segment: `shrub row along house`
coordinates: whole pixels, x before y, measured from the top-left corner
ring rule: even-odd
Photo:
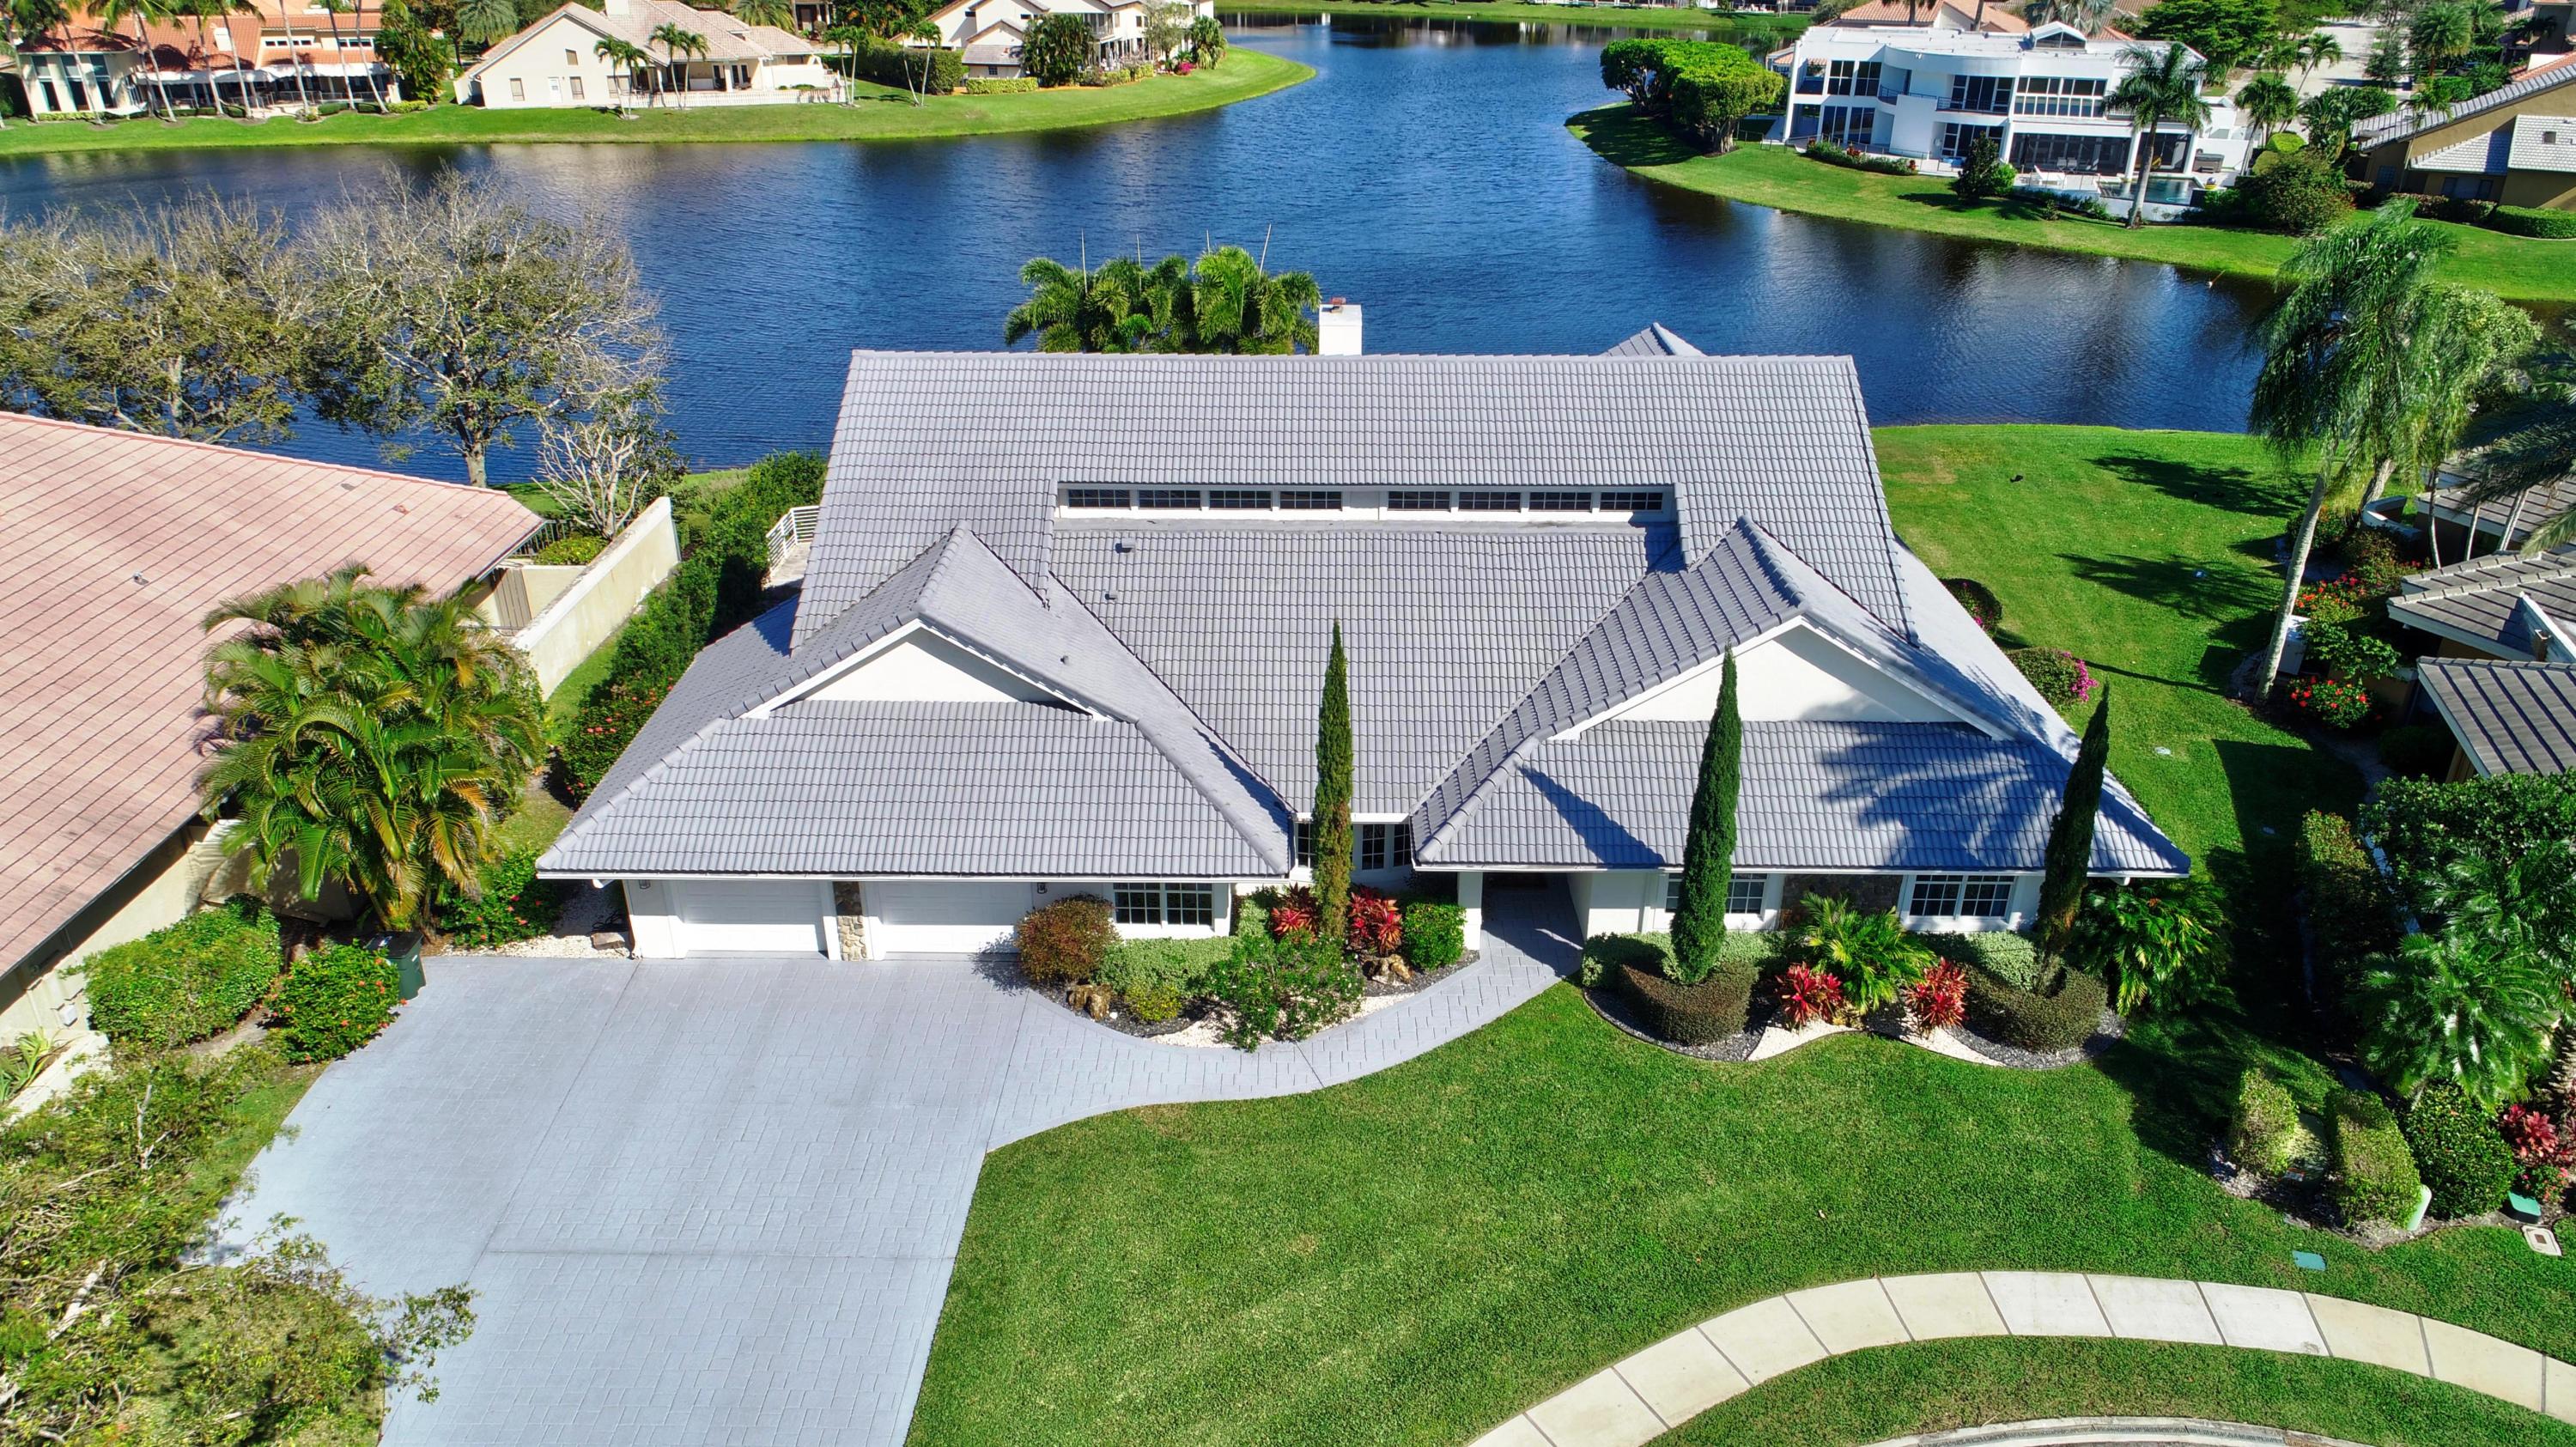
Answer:
[[[1821,138],[1857,151],[1955,164],[1975,139],[1992,137],[2002,158],[2034,184],[2073,192],[2109,189],[2136,172],[2138,145],[2152,148],[2147,199],[2158,204],[2188,204],[2196,186],[2227,185],[2246,164],[2252,129],[2236,117],[2233,102],[2214,88],[2204,97],[2212,115],[2205,129],[2165,121],[2144,138],[2134,135],[2130,117],[2107,103],[2126,71],[2126,38],[2090,38],[2072,26],[2051,22],[2019,34],[1902,23],[1811,27],[1783,57],[1790,80],[1789,110],[1775,137],[1800,146]]]
[[[842,957],[998,949],[1031,908],[1075,892],[1107,897],[1128,936],[1226,933],[1238,893],[1299,876],[1316,782],[1317,703],[1335,623],[1348,643],[1357,877],[1383,886],[1454,887],[1474,945],[1495,896],[1563,880],[1586,933],[1662,928],[1724,654],[1740,665],[1745,744],[1733,914],[1751,926],[1815,891],[1843,893],[1930,930],[1990,930],[2026,923],[2075,737],[1892,530],[1849,359],[1706,357],[1658,327],[1599,357],[1273,357],[857,353],[849,370],[812,557],[799,595],[705,650],[540,864],[547,876],[622,880],[640,955],[804,952]],[[2103,876],[2180,876],[2189,862],[2116,786],[2105,797],[2093,864]]]
[[[773,26],[752,24],[719,10],[698,9],[672,0],[602,0],[598,6],[569,2],[491,49],[456,79],[457,98],[491,108],[790,103],[831,92],[837,80],[824,59],[822,44]]]

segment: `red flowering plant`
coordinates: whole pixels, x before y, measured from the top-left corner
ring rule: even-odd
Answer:
[[[1964,1021],[1968,979],[1964,966],[1942,958],[1929,967],[1922,979],[1905,987],[1904,997],[1918,1030],[1925,1031],[1959,1026]]]
[[[2286,697],[2292,707],[2334,728],[2348,730],[2364,726],[2373,716],[2374,703],[2366,686],[2351,680],[2302,677],[2287,690]]]
[[[2507,1106],[2497,1122],[2519,1168],[2517,1185],[2536,1200],[2548,1201],[2567,1190],[2576,1160],[2576,1143],[2542,1112],[2523,1105]]]
[[[1783,1023],[1794,1030],[1820,1020],[1832,1019],[1845,1008],[1842,981],[1831,972],[1801,964],[1789,966],[1775,983],[1775,990]]]
[[[1348,945],[1356,952],[1382,956],[1396,953],[1401,945],[1402,925],[1400,908],[1392,897],[1373,889],[1353,887],[1349,903]]]
[[[2297,612],[2305,618],[2318,623],[2345,623],[2360,620],[2371,612],[2374,595],[2368,584],[2353,574],[2347,573],[2337,577],[2304,586],[2299,592]]]
[[[1279,939],[1308,939],[1314,937],[1320,917],[1318,906],[1311,889],[1305,886],[1295,886],[1281,892],[1270,908],[1269,923],[1273,937]]]

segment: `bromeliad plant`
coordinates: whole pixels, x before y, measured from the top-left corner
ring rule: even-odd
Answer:
[[[1964,1022],[1968,983],[1967,973],[1963,965],[1944,959],[1936,960],[1921,979],[1905,988],[1904,997],[1917,1029],[1926,1032],[1936,1029],[1957,1027]]]
[[[1844,982],[1831,972],[1800,964],[1792,964],[1781,976],[1775,986],[1782,1020],[1790,1029],[1798,1029],[1821,1020],[1834,1020],[1847,1010]]]
[[[1897,1002],[1903,989],[1921,981],[1935,958],[1930,949],[1906,933],[1894,912],[1865,912],[1843,899],[1819,895],[1806,902],[1807,922],[1795,945],[1801,961],[1832,973],[1841,980],[1843,993],[1852,1011],[1864,1012]]]

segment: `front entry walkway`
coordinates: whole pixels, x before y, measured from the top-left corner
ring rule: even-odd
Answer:
[[[384,1295],[466,1282],[476,1290],[477,1331],[438,1364],[439,1400],[397,1403],[386,1428],[388,1445],[892,1444],[903,1440],[985,1151],[1088,1114],[1148,1104],[1289,1094],[1345,1081],[1403,1061],[1500,1017],[1573,967],[1561,893],[1493,909],[1485,957],[1422,993],[1304,1043],[1244,1052],[1159,1046],[1106,1030],[964,959],[858,963],[757,959],[654,961],[452,958],[431,961],[431,984],[384,1037],[323,1074],[255,1168],[251,1192],[232,1212],[244,1236],[278,1213],[296,1217],[369,1290]]]
[[[1478,1440],[1474,1447],[1638,1447],[1749,1388],[1831,1356],[1919,1341],[1985,1336],[2118,1338],[2328,1356],[2430,1377],[2576,1423],[2576,1368],[2527,1348],[2432,1319],[2330,1296],[2272,1288],[2094,1274],[1998,1271],[1869,1278],[1793,1292],[1741,1307],[1653,1344],[1518,1415]]]

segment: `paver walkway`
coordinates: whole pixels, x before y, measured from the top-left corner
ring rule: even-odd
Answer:
[[[1741,1307],[1647,1347],[1507,1421],[1478,1440],[1474,1447],[1636,1447],[1761,1382],[1834,1355],[1916,1341],[1983,1336],[2108,1337],[2275,1351],[2361,1361],[2440,1380],[2576,1423],[2576,1368],[2518,1345],[2428,1318],[2314,1293],[2214,1283],[2076,1273],[1984,1272],[1869,1278],[1789,1293]]]
[[[439,1400],[395,1405],[384,1440],[393,1445],[891,1444],[903,1440],[984,1153],[1066,1121],[1122,1107],[1310,1091],[1393,1065],[1498,1018],[1571,968],[1578,946],[1548,924],[1565,913],[1561,895],[1497,894],[1485,958],[1432,987],[1306,1043],[1245,1052],[1153,1044],[1117,1034],[1016,986],[1006,971],[960,959],[854,963],[752,958],[656,961],[453,958],[431,961],[429,986],[384,1037],[323,1074],[262,1158],[233,1214],[245,1236],[277,1213],[294,1216],[369,1290],[383,1295],[465,1282],[477,1290],[475,1334],[438,1364]]]

